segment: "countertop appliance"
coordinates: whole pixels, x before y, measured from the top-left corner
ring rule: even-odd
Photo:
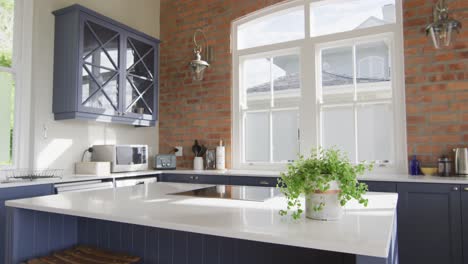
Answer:
[[[155,177],[140,177],[138,178],[132,178],[116,179],[115,184],[115,188],[131,186],[139,185],[143,185],[157,182],[157,178]]]
[[[95,145],[91,148],[93,149],[92,156],[92,161],[97,162],[111,162],[111,172],[124,172],[135,171],[148,170],[148,145]]]
[[[454,148],[455,156],[455,173],[459,175],[468,175],[468,148],[456,148],[455,150]]]
[[[175,154],[159,154],[155,156],[154,168],[156,169],[163,170],[175,170],[176,168],[176,158]]]
[[[54,187],[57,194],[68,192],[76,192],[94,190],[106,189],[110,189],[114,187],[114,185],[112,181],[97,180],[93,180],[91,181],[67,183],[65,183],[55,184]]]
[[[218,185],[209,187],[176,193],[171,194],[174,195],[190,196],[200,198],[216,198],[238,200],[261,202],[279,195],[279,191],[275,188],[271,187],[261,187],[245,186],[223,185]]]

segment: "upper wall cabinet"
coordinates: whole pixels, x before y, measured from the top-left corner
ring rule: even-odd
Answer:
[[[75,5],[53,12],[55,16],[55,41],[53,111],[56,120],[71,119],[81,119],[126,124],[138,126],[154,126],[158,116],[158,82],[159,40],[131,28],[79,5]]]

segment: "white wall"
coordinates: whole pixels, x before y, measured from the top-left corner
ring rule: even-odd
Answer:
[[[79,161],[84,150],[94,144],[149,144],[151,156],[158,152],[158,128],[137,128],[130,126],[100,123],[88,121],[71,120],[65,121],[54,121],[52,110],[52,106],[54,38],[54,17],[51,12],[58,9],[77,3],[87,7],[155,37],[159,37],[159,0],[41,0],[35,1],[34,10],[32,79],[32,116],[31,133],[32,143],[30,157],[33,166],[37,168],[51,168],[64,169],[68,172],[72,172],[75,162]]]

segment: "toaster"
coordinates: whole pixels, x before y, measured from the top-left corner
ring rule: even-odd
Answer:
[[[175,154],[159,154],[155,156],[154,169],[163,170],[175,170],[176,168],[176,158]]]

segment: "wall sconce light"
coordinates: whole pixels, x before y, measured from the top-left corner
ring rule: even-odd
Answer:
[[[202,61],[201,54],[203,50],[203,49],[202,45],[199,45],[197,41],[197,34],[201,34],[203,38],[204,43],[206,47],[207,55],[210,50],[207,45],[206,37],[204,33],[201,29],[197,29],[194,34],[193,39],[193,40],[195,47],[193,51],[194,51],[195,56],[195,60],[192,60],[189,64],[192,74],[193,80],[198,81],[204,80],[203,79],[203,77],[205,69],[209,67],[210,65],[207,61],[203,60]]]
[[[426,27],[426,35],[430,35],[433,42],[435,48],[438,49],[442,46],[450,46],[455,40],[456,34],[458,34],[462,26],[460,22],[456,20],[449,17],[448,8],[446,0],[439,0],[434,7],[433,12],[434,18],[434,22],[430,24]]]

